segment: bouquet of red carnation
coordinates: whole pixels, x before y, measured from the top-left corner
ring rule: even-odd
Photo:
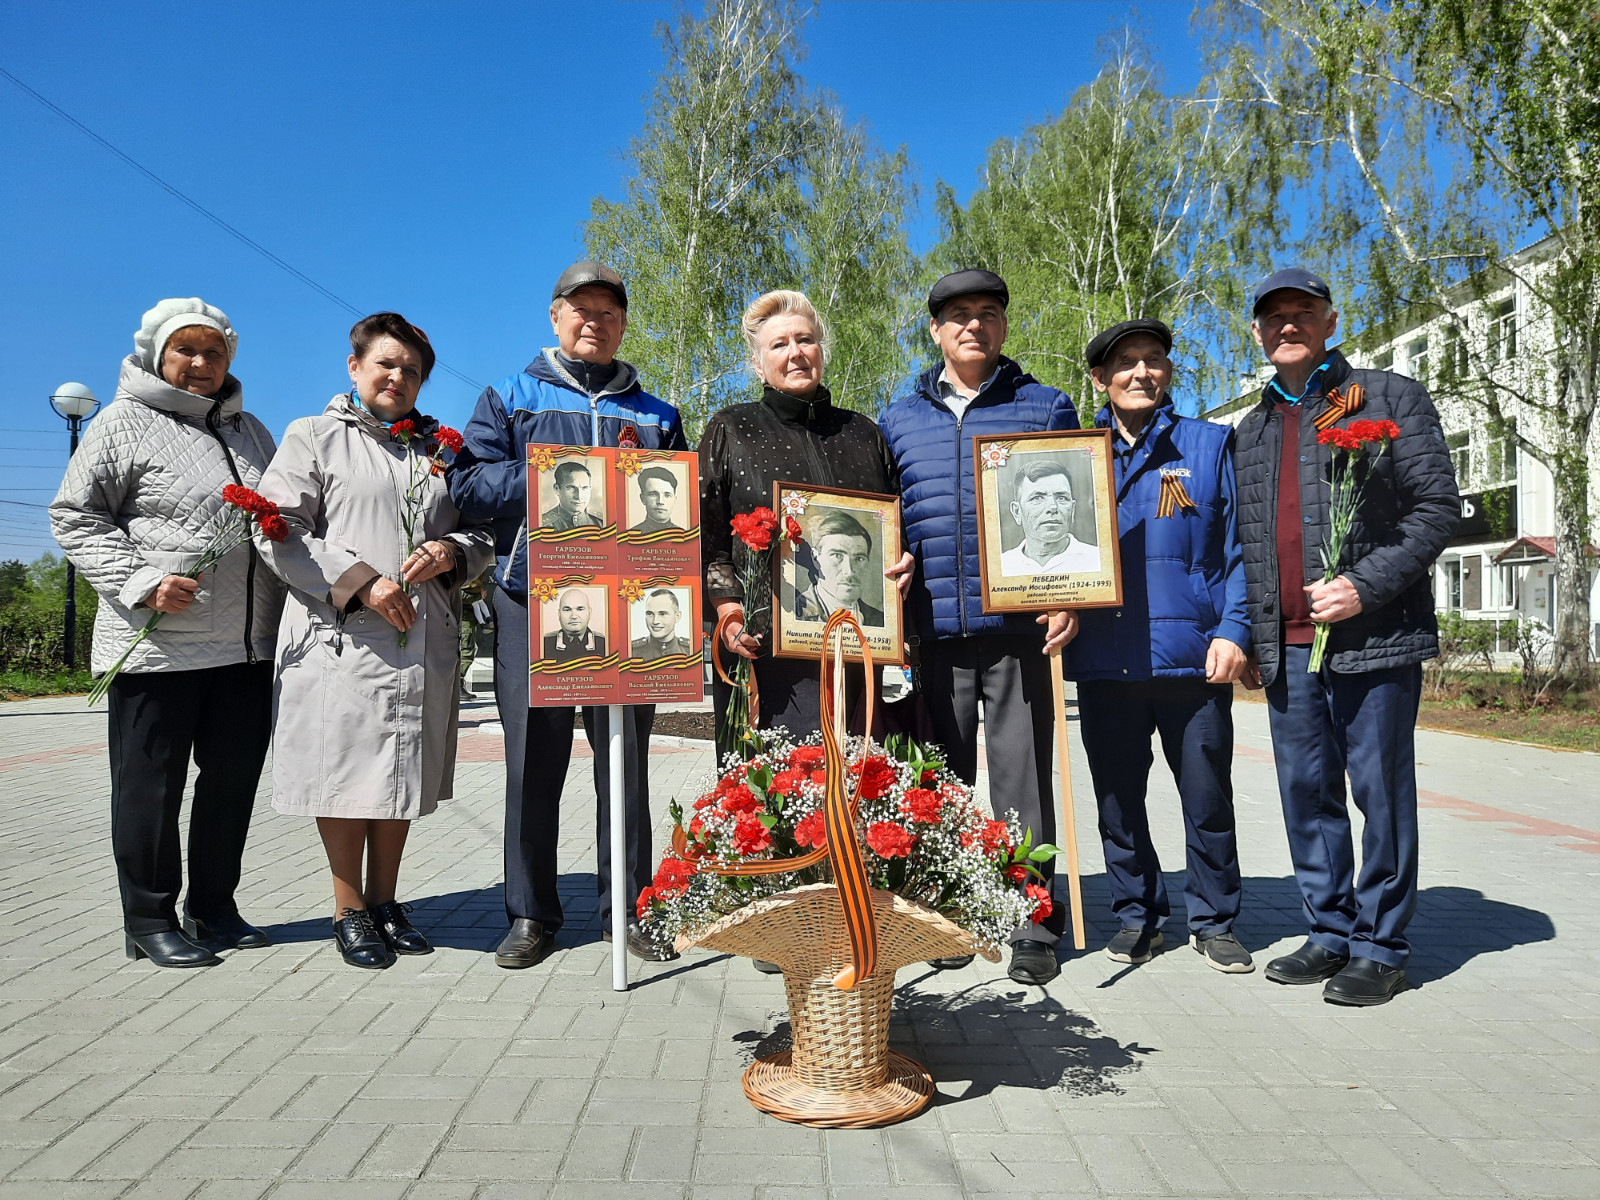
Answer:
[[[1331,448],[1330,509],[1330,530],[1328,539],[1320,549],[1324,582],[1331,582],[1339,573],[1339,565],[1370,470],[1370,463],[1383,455],[1401,431],[1393,421],[1364,419],[1353,422],[1345,428],[1331,427],[1320,432],[1316,441]],[[1330,623],[1317,623],[1308,668],[1309,673],[1317,673],[1323,664],[1331,629]]]
[[[765,506],[732,517],[731,526],[738,543],[734,547],[735,568],[742,598],[741,618],[746,632],[758,638],[771,629],[771,557],[779,527],[779,517]],[[752,745],[756,742],[754,724],[758,715],[752,660],[736,655],[731,676],[720,664],[722,629],[728,618],[721,619],[713,639],[713,652],[718,671],[734,689],[719,738],[726,744]],[[802,540],[801,528],[793,515],[783,518],[783,535],[795,546]]]
[[[391,437],[400,442],[409,450],[407,484],[401,507],[401,524],[405,539],[403,560],[409,558],[416,548],[423,521],[426,482],[429,478],[443,475],[445,468],[444,453],[448,450],[452,455],[461,449],[464,439],[459,432],[447,426],[436,425],[429,434],[420,433],[415,419],[403,419],[387,427]],[[399,635],[399,646],[406,646],[407,635],[403,630]],[[431,418],[418,417],[425,426],[434,424]],[[402,578],[401,586],[409,596],[411,588]]]
[[[222,496],[224,503],[217,516],[217,522],[207,546],[193,568],[185,574],[187,578],[198,580],[234,550],[249,542],[252,536],[252,525],[258,525],[262,534],[273,542],[282,542],[290,531],[276,504],[251,489],[231,483],[223,488]],[[95,684],[87,697],[91,706],[105,695],[111,683],[136,648],[158,625],[165,613],[155,610],[120,657]]]
[[[851,738],[851,753],[868,752],[849,768],[852,788],[859,781],[858,833],[871,886],[926,904],[993,948],[1001,947],[1018,924],[1047,918],[1053,905],[1038,866],[1058,853],[1054,845],[1035,845],[1014,819],[994,821],[973,793],[925,748],[903,735],[894,735],[881,753]],[[702,867],[800,856],[826,845],[824,753],[817,734],[797,746],[781,730],[768,732],[754,756],[745,762],[730,756],[719,776],[707,783],[687,814],[675,801],[670,810],[682,833],[638,899],[637,914],[647,935],[667,945],[686,932],[692,935],[752,902],[806,884],[833,882],[828,860],[795,871],[739,877],[723,876]]]

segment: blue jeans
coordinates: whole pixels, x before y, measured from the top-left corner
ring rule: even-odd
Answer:
[[[1422,681],[1420,664],[1356,674],[1307,673],[1310,646],[1285,646],[1278,675],[1266,689],[1278,779],[1290,850],[1312,941],[1330,951],[1400,968],[1411,951],[1404,932],[1415,910],[1417,893],[1418,837],[1414,734]],[[1344,789],[1348,772],[1352,799],[1364,817],[1361,876],[1355,877],[1351,823]]]

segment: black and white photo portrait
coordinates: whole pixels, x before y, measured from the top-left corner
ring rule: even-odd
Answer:
[[[578,528],[604,526],[606,509],[605,486],[607,468],[604,459],[573,459],[560,460],[551,471],[540,473],[541,497],[540,526],[562,532]]]
[[[659,587],[650,590],[640,599],[630,604],[630,657],[637,660],[650,660],[693,653],[693,645],[689,636],[690,610],[689,588],[680,587]]]
[[[885,618],[883,603],[883,550],[880,524],[871,513],[812,505],[802,522],[803,542],[796,554],[792,616],[798,621],[822,623],[837,609],[851,610],[863,627],[882,628]]]
[[[571,587],[563,590],[552,600],[541,604],[541,633],[543,637],[543,658],[559,662],[573,660],[593,655],[606,656],[607,613],[605,589],[595,587]]]
[[[1092,463],[1085,451],[1067,449],[1013,452],[1001,471],[1000,487],[1009,521],[1002,521],[1000,571],[1005,576],[1029,576],[1100,571],[1101,559],[1096,530],[1097,517]]]
[[[630,532],[647,533],[685,529],[687,519],[687,490],[684,483],[685,467],[681,464],[660,464],[654,463],[642,468],[631,480],[631,493],[625,497],[625,521]]]

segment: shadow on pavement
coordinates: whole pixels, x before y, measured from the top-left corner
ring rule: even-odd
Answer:
[[[924,992],[902,983],[896,990],[890,1037],[891,1047],[921,1062],[941,1085],[964,1080],[968,1086],[956,1095],[942,1089],[936,1096],[935,1105],[986,1096],[998,1087],[1017,1087],[1059,1092],[1080,1097],[1122,1093],[1117,1078],[1141,1069],[1144,1056],[1158,1051],[1132,1042],[1125,1044],[1106,1034],[1089,1018],[1066,1008],[1051,994],[1032,989],[999,991],[995,984],[977,984],[955,993]],[[765,1034],[754,1029],[733,1035],[733,1041],[749,1045],[745,1058],[751,1060],[791,1048],[791,1025],[785,1018]]]

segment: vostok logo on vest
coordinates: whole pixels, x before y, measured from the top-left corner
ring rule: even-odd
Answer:
[[[1165,477],[1178,477],[1187,478],[1192,476],[1190,469],[1183,467],[1177,467],[1175,468],[1160,468],[1160,474]]]

